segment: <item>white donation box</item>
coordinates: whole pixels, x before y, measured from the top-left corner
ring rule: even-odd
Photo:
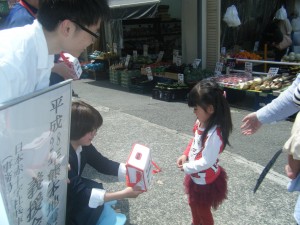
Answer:
[[[139,186],[141,187],[143,191],[147,191],[149,188],[152,176],[152,161],[151,152],[149,148],[145,146],[139,144],[135,144],[130,154],[126,164],[127,171],[126,178],[127,182],[127,186],[133,187],[134,186]]]

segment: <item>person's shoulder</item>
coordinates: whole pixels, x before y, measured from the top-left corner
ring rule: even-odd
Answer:
[[[18,3],[14,5],[15,6],[11,8],[9,14],[8,13],[8,18],[12,19],[21,18],[25,15],[28,14],[29,14],[27,10],[21,5]]]
[[[82,146],[82,151],[86,152],[87,151],[97,151],[97,150],[93,144],[91,144],[87,146]]]
[[[21,27],[30,24],[32,24],[35,18],[24,9],[25,8],[21,6],[21,7],[13,9],[11,11],[4,21],[3,29],[13,28],[16,27]]]
[[[18,1],[16,4],[15,3],[13,7],[11,7],[10,12],[10,13],[16,11],[14,10],[19,10],[21,8],[25,9],[24,8]]]

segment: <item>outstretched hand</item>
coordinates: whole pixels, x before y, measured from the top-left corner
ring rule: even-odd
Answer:
[[[244,117],[242,121],[244,123],[241,126],[241,130],[242,134],[247,135],[251,135],[255,133],[261,126],[262,125],[260,121],[259,121],[257,117],[256,112],[253,112]]]
[[[126,197],[127,198],[135,198],[139,196],[140,194],[144,192],[141,188],[142,187],[136,186],[134,187],[128,187],[123,190]]]

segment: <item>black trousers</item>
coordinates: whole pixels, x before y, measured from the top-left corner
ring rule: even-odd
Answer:
[[[96,208],[91,208],[88,206],[83,206],[79,204],[76,204],[76,200],[72,199],[75,201],[68,201],[67,206],[66,225],[95,225],[99,219],[104,207],[104,205],[100,206]],[[82,178],[86,184],[87,188],[94,188],[103,189],[103,185],[92,180],[86,179],[87,178]]]

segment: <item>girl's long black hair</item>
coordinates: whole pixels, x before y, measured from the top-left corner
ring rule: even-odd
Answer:
[[[229,104],[228,103],[224,95],[223,96],[223,91],[215,81],[206,79],[201,81],[195,85],[189,93],[188,102],[188,107],[194,107],[199,106],[205,111],[207,111],[208,105],[212,105],[214,109],[214,113],[211,116],[203,133],[202,137],[202,143],[204,142],[204,138],[206,137],[208,132],[212,127],[216,125],[220,127],[222,134],[224,145],[224,150],[227,144],[230,146],[229,140],[229,136],[232,131],[232,126],[233,128],[232,122]]]

